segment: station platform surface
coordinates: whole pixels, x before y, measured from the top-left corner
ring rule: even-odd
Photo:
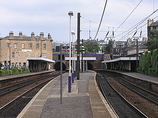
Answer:
[[[135,72],[120,72],[123,74],[136,78],[146,81],[152,82],[153,83],[158,84],[158,77],[151,76],[139,73]]]
[[[36,75],[44,73],[54,72],[56,71],[52,69],[52,70],[43,71],[39,72],[33,72],[20,74],[17,74],[13,75],[15,74],[12,75],[0,76],[0,81],[7,80],[15,78],[23,77],[31,75],[32,77],[32,75]]]
[[[72,87],[71,92],[68,92],[68,87],[67,83],[68,77],[68,73],[63,74],[62,77],[62,98],[60,95],[60,76],[57,77],[51,81],[41,89],[22,111],[18,116],[17,118],[116,118],[116,116],[113,112],[110,107],[101,94],[99,90],[95,81],[96,72],[92,71],[87,71],[89,72],[80,73],[80,78],[79,80],[75,80],[73,84],[72,82]]]

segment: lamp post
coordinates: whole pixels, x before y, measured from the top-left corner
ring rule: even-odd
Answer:
[[[77,78],[78,81],[80,77],[80,71],[79,73],[80,69],[80,13],[78,13],[77,18],[77,62],[76,66],[77,64],[76,70],[77,74],[76,72]]]
[[[73,59],[72,61],[72,83],[74,83],[75,73],[75,63]],[[75,32],[73,31],[71,31],[72,38],[72,57],[74,57],[74,44],[73,43],[74,43],[73,39],[74,39]]]
[[[85,51],[84,46],[82,46],[82,69],[81,67],[83,73],[84,71],[84,62],[83,57],[84,51],[84,49]]]
[[[81,43],[80,41],[80,72],[83,72],[83,55],[84,49],[83,42],[83,38]]]
[[[139,37],[135,37],[135,36],[137,33],[137,31],[136,31],[133,36],[135,41],[136,41],[136,70],[139,66],[139,49],[138,44],[139,42],[138,41],[141,36],[142,32],[140,32],[140,36]]]
[[[139,53],[138,44],[138,40],[139,38],[134,39],[136,40],[136,68],[140,67],[139,66]]]
[[[73,16],[73,12],[71,11],[70,10],[68,14],[70,17],[69,30],[69,70],[68,83],[68,92],[71,92],[71,78],[72,80],[71,71],[71,58],[70,60],[71,56],[71,16]]]
[[[62,45],[60,45],[60,104],[62,104],[62,70],[63,72],[62,63]]]
[[[82,38],[81,47],[81,52],[82,56],[81,63],[81,72],[84,72],[84,62],[83,58],[84,48],[83,44],[83,40]]]

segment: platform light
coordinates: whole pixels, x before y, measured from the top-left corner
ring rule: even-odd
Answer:
[[[72,83],[74,83],[75,73],[76,69],[75,71],[75,60],[72,60]],[[75,32],[73,31],[71,31],[72,39],[72,57],[74,57],[74,52],[75,54],[74,49],[75,51],[74,44],[74,40]]]
[[[71,11],[69,11],[68,14],[70,17],[69,30],[69,70],[68,83],[68,92],[71,92],[71,84],[72,80],[71,69],[71,16],[73,16],[73,12]]]

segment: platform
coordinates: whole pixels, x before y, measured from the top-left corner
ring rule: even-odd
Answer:
[[[134,78],[135,78],[146,81],[153,83],[158,84],[158,77],[148,75],[135,72],[119,72],[125,75],[130,76]]]
[[[62,79],[62,86],[63,90],[62,103],[60,101],[60,76],[55,78],[51,81],[39,91],[36,95],[28,104],[22,111],[18,116],[17,118],[113,118],[117,117],[115,115],[101,94],[99,90],[95,81],[96,72],[92,71],[87,71],[89,72],[82,73],[80,74],[80,78],[79,80],[75,80],[72,84],[72,89],[71,93],[68,93],[68,88],[67,83],[68,77],[68,73],[63,74]]]

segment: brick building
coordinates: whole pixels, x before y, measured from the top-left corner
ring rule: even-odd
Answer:
[[[42,31],[39,36],[35,36],[35,35],[32,31],[31,36],[26,36],[21,33],[23,32],[19,32],[19,36],[14,36],[14,33],[11,31],[8,36],[1,38],[0,39],[0,61],[2,68],[6,69],[14,67],[23,68],[27,68],[27,58],[34,57],[41,57],[43,58],[52,60],[52,39],[50,34],[49,33],[47,39],[46,37],[45,39],[44,34]]]

